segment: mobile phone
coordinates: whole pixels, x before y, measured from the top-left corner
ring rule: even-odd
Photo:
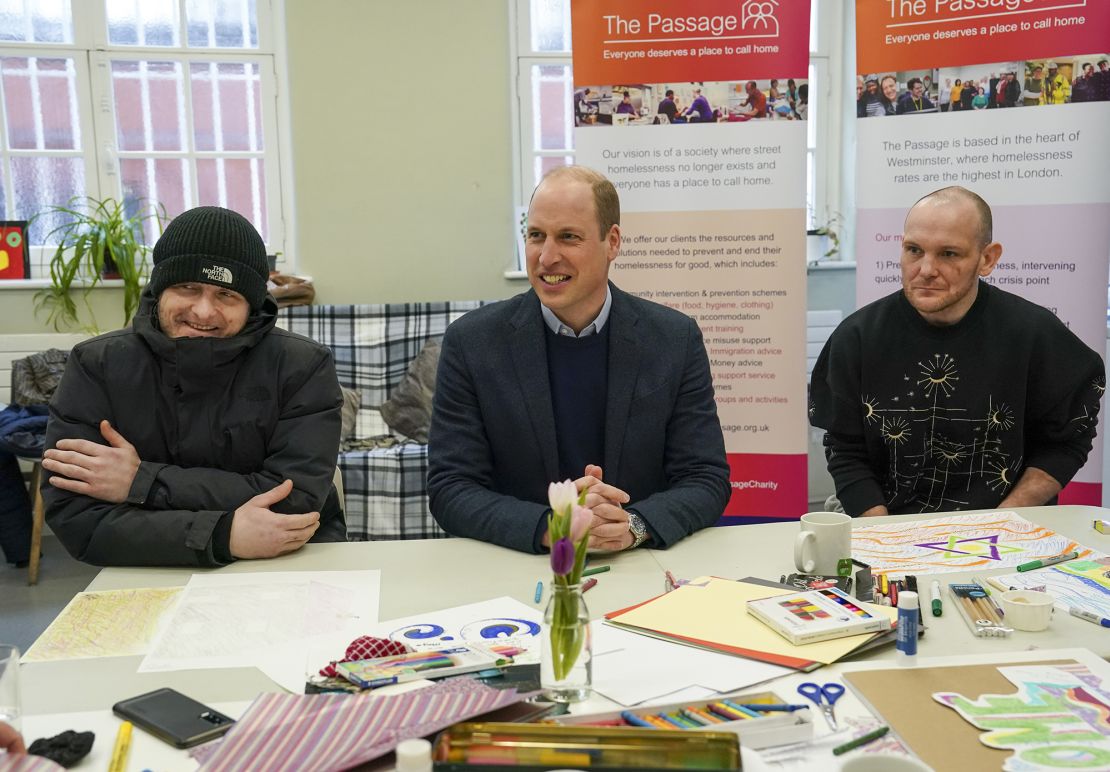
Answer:
[[[233,719],[171,688],[162,688],[142,695],[117,702],[113,707],[114,713],[179,749],[189,748],[214,739],[224,734],[235,723]]]

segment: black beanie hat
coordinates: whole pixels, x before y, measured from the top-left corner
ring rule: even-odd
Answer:
[[[268,264],[264,242],[252,224],[240,214],[224,208],[207,206],[187,210],[171,221],[153,248],[153,268],[149,286],[156,297],[172,285],[189,282],[205,283],[228,288],[244,296],[253,310],[260,308],[267,294]]]

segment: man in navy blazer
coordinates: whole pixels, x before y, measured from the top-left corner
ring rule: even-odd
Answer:
[[[729,472],[706,352],[697,323],[683,313],[627,294],[608,282],[608,268],[620,250],[619,199],[613,184],[594,170],[570,165],[549,172],[534,192],[529,210],[526,253],[531,291],[468,313],[450,326],[443,341],[430,431],[428,485],[432,514],[446,531],[532,553],[547,548],[547,483],[570,478],[589,492],[585,503],[593,512],[589,545],[594,550],[623,550],[646,544],[663,549],[718,520],[730,496]]]

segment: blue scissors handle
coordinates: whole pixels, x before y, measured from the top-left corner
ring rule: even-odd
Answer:
[[[804,682],[797,687],[797,691],[818,705],[822,704],[822,696],[824,697],[827,704],[831,706],[835,704],[840,697],[844,694],[845,689],[842,685],[831,682],[821,685],[814,682]]]

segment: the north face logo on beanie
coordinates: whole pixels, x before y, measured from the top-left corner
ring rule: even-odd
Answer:
[[[201,268],[201,274],[209,281],[215,281],[225,283],[229,285],[233,284],[233,276],[231,272],[228,268],[220,266],[206,266]]]

